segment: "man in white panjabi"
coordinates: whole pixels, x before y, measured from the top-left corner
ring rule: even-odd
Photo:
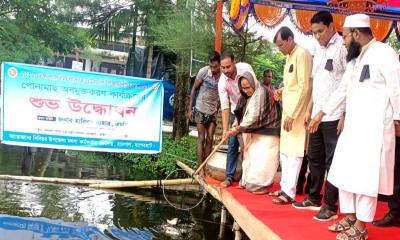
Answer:
[[[346,118],[343,131],[339,138],[328,177],[328,181],[339,189],[339,199],[341,212],[347,215],[341,220],[328,228],[332,231],[341,231],[335,239],[350,239],[355,240],[368,238],[368,233],[365,222],[372,222],[375,214],[378,194],[392,195],[393,189],[394,155],[395,145],[395,133],[394,124],[398,124],[400,120],[400,68],[395,51],[388,45],[376,41],[372,35],[369,17],[364,14],[356,14],[346,17],[343,32],[344,43],[348,50],[347,59],[348,63],[341,84],[321,110],[311,121],[309,127],[310,132],[315,131],[324,115],[332,113],[345,99],[346,103]]]

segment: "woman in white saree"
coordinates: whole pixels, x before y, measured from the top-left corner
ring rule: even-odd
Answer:
[[[242,166],[242,177],[239,185],[243,188],[255,194],[264,194],[268,192],[273,183],[274,176],[277,170],[279,162],[279,137],[280,131],[281,111],[279,103],[275,102],[272,91],[262,86],[249,71],[240,76],[238,82],[241,95],[238,105],[235,111],[236,118],[235,123],[229,132],[229,135],[236,135],[241,133],[243,138],[243,150],[244,154]]]

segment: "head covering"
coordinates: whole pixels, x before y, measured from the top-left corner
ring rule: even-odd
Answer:
[[[256,78],[253,72],[246,72],[238,77],[238,85],[241,95],[235,110],[234,113],[240,124],[239,127],[242,132],[253,132],[264,128],[275,129],[271,132],[271,135],[279,135],[281,114],[280,107],[276,105],[273,96],[273,92],[264,87]],[[254,90],[252,96],[247,96],[241,86],[242,79],[246,79]]]
[[[370,28],[370,19],[368,15],[364,14],[353,14],[355,15],[350,15],[346,17],[343,28]]]
[[[247,71],[248,72],[245,72],[238,77],[239,81],[238,82],[238,86],[241,94],[244,98],[248,98],[247,94],[243,91],[241,84],[242,79],[247,79],[251,87],[254,91],[258,88],[260,84],[256,78],[251,72]]]

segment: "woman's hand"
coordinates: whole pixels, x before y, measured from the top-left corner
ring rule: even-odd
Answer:
[[[235,127],[233,127],[230,129],[229,130],[227,133],[228,137],[234,136],[240,133],[239,127],[237,126]]]

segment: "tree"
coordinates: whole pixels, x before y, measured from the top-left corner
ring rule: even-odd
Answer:
[[[389,37],[388,42],[390,46],[398,52],[400,51],[400,42],[395,32],[392,32]]]
[[[127,1],[123,4],[113,3],[116,1],[102,0],[96,0],[97,4],[92,4],[85,8],[89,17],[87,21],[92,28],[91,32],[92,36],[104,41],[107,42],[114,40],[131,38],[131,42],[132,42],[127,65],[127,75],[133,76],[134,74],[136,39],[138,34],[144,37],[145,41],[149,46],[153,41],[153,37],[150,31],[152,22],[148,20],[152,17],[157,19],[154,23],[162,22],[167,13],[172,9],[173,5],[170,0],[156,0],[152,1],[144,0],[135,0]],[[152,67],[150,63],[148,67]]]
[[[0,62],[9,61],[31,63],[38,63],[42,59],[48,58],[52,56],[52,51],[48,48],[39,40],[31,35],[22,33],[18,27],[14,23],[0,19]]]
[[[285,56],[278,52],[274,45],[261,37],[257,37],[256,32],[251,32],[246,24],[241,32],[233,32],[228,20],[224,19],[224,28],[223,49],[231,49],[235,56],[236,62],[247,62],[252,66],[259,80],[263,80],[263,71],[268,68],[273,70],[275,74],[272,84],[277,87],[283,78],[283,67],[285,63]]]
[[[190,62],[191,49],[199,55],[205,55],[213,49],[213,44],[212,37],[213,31],[212,27],[214,22],[210,20],[210,14],[214,14],[212,10],[205,10],[204,7],[212,8],[206,0],[188,1],[178,0],[176,6],[176,10],[170,13],[167,19],[163,22],[153,26],[152,31],[155,35],[155,44],[159,45],[164,47],[165,51],[170,51],[176,53],[177,57],[176,70],[176,75],[174,105],[173,133],[172,137],[178,140],[188,133],[188,123],[186,117],[187,106],[188,102]]]
[[[0,54],[1,61],[14,61],[32,63],[37,63],[41,60],[45,60],[51,56],[55,52],[63,54],[73,52],[78,47],[83,47],[88,41],[85,32],[76,28],[71,24],[63,22],[61,18],[63,12],[57,8],[54,1],[48,0],[3,0],[0,5],[0,14],[1,26],[0,39],[2,44]],[[56,2],[63,2],[59,0]]]

